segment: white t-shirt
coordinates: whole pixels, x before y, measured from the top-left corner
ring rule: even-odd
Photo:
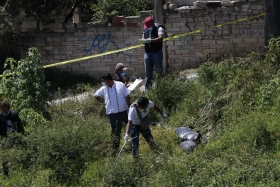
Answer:
[[[110,87],[104,86],[95,92],[94,96],[97,97],[103,97],[104,99],[106,111],[106,114],[110,114],[115,113],[122,112],[128,109],[127,103],[126,102],[126,98],[129,94],[128,90],[127,89],[123,83],[118,81],[114,81],[114,84]]]
[[[163,36],[164,32],[164,31],[162,27],[159,27],[158,30],[158,35],[162,34]]]
[[[141,121],[138,116],[136,108],[135,108],[136,106],[131,105],[129,111],[128,116],[128,120],[132,121],[132,124],[135,125],[140,125],[141,123]],[[154,103],[149,100],[149,104],[148,104],[147,108],[143,109],[138,108],[141,114],[142,118],[142,119],[147,116],[150,108],[154,108]]]

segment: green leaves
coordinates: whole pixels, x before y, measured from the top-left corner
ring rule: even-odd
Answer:
[[[280,65],[280,37],[276,38],[273,38],[269,40],[269,44],[267,48],[267,52],[265,61],[272,64],[273,65],[278,69],[279,69]]]
[[[97,0],[97,4],[93,4],[91,8],[94,11],[93,20],[97,20],[102,22],[104,23],[111,22],[111,19],[115,16],[131,16],[138,15],[139,11],[146,10],[153,10],[153,6],[152,2],[154,1],[146,0],[137,0],[133,1],[129,0]]]
[[[48,88],[50,83],[45,82],[45,78],[43,66],[41,66],[41,57],[36,48],[29,48],[26,58],[19,61],[17,61],[11,58],[7,59],[4,66],[6,70],[3,73],[3,77],[0,83],[0,96],[2,100],[9,100],[13,107],[19,110],[26,108],[31,108],[39,111],[44,109],[45,105],[49,98]]]

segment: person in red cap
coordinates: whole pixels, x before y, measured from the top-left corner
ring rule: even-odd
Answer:
[[[115,81],[119,81],[124,83],[127,88],[130,84],[129,83],[130,79],[128,75],[126,74],[126,70],[129,68],[125,67],[123,63],[119,63],[116,65],[115,72],[113,74],[113,78]]]
[[[152,83],[153,74],[154,66],[156,71],[159,75],[162,75],[163,69],[163,54],[162,50],[164,34],[164,30],[163,30],[162,26],[160,26],[156,27],[154,21],[152,17],[147,17],[144,21],[144,30],[143,34],[142,39],[139,40],[139,42],[145,45],[144,62],[146,75],[146,79],[145,90],[148,90]]]

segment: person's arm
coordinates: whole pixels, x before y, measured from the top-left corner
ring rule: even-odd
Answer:
[[[128,106],[129,108],[131,104],[130,96],[128,94],[125,98],[126,100],[126,102]]]
[[[159,107],[154,104],[153,110],[154,109],[162,115],[165,114],[163,112]]]
[[[131,125],[132,125],[132,121],[130,120],[128,120],[128,122],[126,126],[126,134],[129,134]]]
[[[17,131],[18,132],[20,132],[24,135],[25,132],[23,124],[21,120],[17,111],[11,111],[12,121],[14,123],[16,123]]]
[[[124,80],[125,78],[125,83],[124,83],[127,88],[128,86],[128,84],[130,80],[130,77],[127,75],[125,75]]]
[[[104,99],[103,98],[98,96],[94,96],[95,99],[99,102],[103,104],[104,103]]]
[[[122,84],[122,89],[123,95],[125,98],[126,102],[129,108],[131,104],[130,98],[130,95],[128,94],[130,94],[127,89],[125,85],[126,84]]]
[[[101,103],[104,104],[104,100],[105,101],[103,97],[104,97],[103,87],[102,87],[96,91],[94,95],[93,95],[96,100]]]
[[[19,122],[18,125],[19,131],[24,135],[25,132],[24,127],[22,123],[23,122]]]
[[[163,34],[158,34],[158,37],[153,39],[151,39],[151,43],[158,43],[162,42],[164,37],[163,38]]]
[[[132,126],[132,121],[128,120],[128,122],[126,126],[126,132],[124,137],[124,141],[127,142],[129,141],[129,135],[131,124]]]
[[[156,111],[160,113],[160,114],[164,120],[167,119],[168,116],[157,106],[155,104],[153,108],[156,110]]]

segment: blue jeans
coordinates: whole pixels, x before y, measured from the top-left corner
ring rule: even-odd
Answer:
[[[112,141],[113,145],[113,149],[117,150],[119,148],[120,144],[120,138],[121,130],[123,126],[123,122],[127,123],[128,121],[128,117],[127,110],[125,110],[125,111],[112,114],[109,114],[109,118],[111,126],[112,131],[111,134]]]
[[[139,134],[141,133],[144,138],[148,143],[150,147],[150,148],[154,148],[152,147],[156,145],[155,144],[153,136],[152,136],[150,128],[146,129],[148,130],[143,131],[140,129],[140,125],[132,125],[130,131],[130,133],[132,141],[132,156],[134,157],[138,155],[139,145]]]
[[[161,75],[163,71],[163,53],[162,51],[159,51],[155,52],[145,52],[144,55],[144,61],[146,76],[146,83],[145,88],[148,89],[152,84],[153,72],[154,66],[156,71],[156,72],[160,74]]]

